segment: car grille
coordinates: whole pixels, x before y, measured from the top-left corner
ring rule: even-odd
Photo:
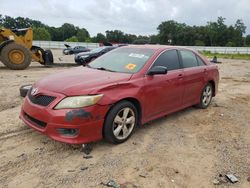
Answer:
[[[24,111],[24,114],[27,120],[28,120],[32,123],[39,128],[45,128],[47,124],[48,123],[39,120],[32,117],[26,113]]]
[[[32,96],[31,94],[31,90],[30,88],[28,95],[29,98],[31,102],[38,105],[45,106],[45,107],[47,106],[57,98],[53,96],[42,95]]]

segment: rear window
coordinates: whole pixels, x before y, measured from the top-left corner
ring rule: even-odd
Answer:
[[[185,50],[180,50],[181,58],[182,56],[183,67],[186,68],[198,66],[198,62],[197,61],[196,56],[193,52]]]
[[[199,67],[200,66],[206,65],[202,59],[198,56],[196,56],[198,63]]]

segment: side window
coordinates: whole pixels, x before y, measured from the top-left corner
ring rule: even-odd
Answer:
[[[198,56],[196,56],[198,63],[199,66],[203,66],[206,65],[202,59]]]
[[[105,48],[103,51],[103,53],[106,53],[112,49],[110,48]]]
[[[183,67],[185,68],[194,67],[198,66],[198,62],[197,61],[196,56],[193,52],[185,50],[180,50],[181,58],[182,56]]]
[[[154,63],[153,67],[154,66],[162,66],[167,67],[168,71],[179,69],[180,69],[180,65],[177,52],[176,50],[172,50],[164,52],[157,58],[157,59]]]
[[[107,52],[107,49],[104,49],[99,53],[103,54]]]

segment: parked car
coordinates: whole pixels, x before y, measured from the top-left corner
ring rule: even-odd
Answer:
[[[36,82],[29,91],[22,106],[20,116],[25,123],[32,128],[58,141],[74,144],[86,143],[99,140],[104,137],[107,141],[117,144],[126,141],[132,134],[136,126],[190,106],[196,105],[203,109],[208,107],[212,99],[216,95],[218,88],[219,74],[217,65],[211,63],[197,52],[184,48],[172,46],[158,46],[145,45],[141,46],[129,46],[116,49],[98,58],[90,63],[85,67],[81,66],[47,76]]]
[[[64,55],[68,55],[77,54],[83,52],[87,52],[91,50],[86,47],[82,46],[76,46],[73,48],[67,44],[64,44],[66,48],[67,49],[63,49],[63,53]]]
[[[75,62],[80,65],[85,65],[92,61],[98,57],[118,47],[110,46],[104,46],[102,47],[101,47],[94,49],[89,52],[85,52],[81,53],[75,55]]]

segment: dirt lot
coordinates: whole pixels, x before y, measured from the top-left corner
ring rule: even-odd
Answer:
[[[250,175],[250,61],[238,60],[221,60],[224,62],[219,65],[221,76],[219,92],[208,109],[204,110],[197,109],[192,107],[144,125],[138,128],[135,133],[126,143],[119,145],[112,145],[102,141],[92,144],[93,149],[90,154],[94,158],[84,159],[80,146],[72,146],[54,141],[30,129],[19,120],[18,116],[23,99],[19,95],[19,87],[24,84],[29,84],[46,75],[69,67],[46,68],[36,63],[26,70],[20,71],[9,70],[0,65],[0,144],[0,187],[105,187],[99,183],[112,179],[122,184],[132,187],[132,183],[138,187],[231,187],[250,187],[250,182],[246,180]],[[57,62],[72,62],[73,57],[62,56],[60,51],[54,51]],[[227,173],[232,173],[239,178],[239,182],[235,184],[228,183],[223,176]],[[219,180],[219,185],[214,185],[215,179]]]

